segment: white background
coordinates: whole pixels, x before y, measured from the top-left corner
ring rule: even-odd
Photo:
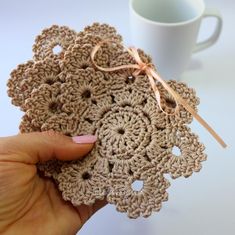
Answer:
[[[163,209],[146,220],[142,218],[134,220],[128,219],[126,215],[116,212],[114,206],[107,206],[90,219],[80,232],[81,235],[103,235],[107,234],[152,235],[231,235],[235,234],[235,151],[234,147],[235,139],[235,110],[234,106],[235,98],[235,26],[235,0],[206,0],[207,5],[219,8],[224,20],[223,32],[218,43],[209,49],[194,55],[187,71],[182,75],[182,79],[197,90],[197,94],[202,99],[199,108],[199,112],[221,135],[230,146],[225,150],[221,148],[200,125],[194,122],[191,127],[201,138],[207,148],[208,159],[203,165],[202,171],[188,179],[171,180],[172,185],[169,189],[169,201],[163,204]],[[61,0],[42,0],[38,1],[26,0],[0,0],[0,136],[12,135],[18,133],[18,127],[22,113],[15,107],[11,105],[6,93],[6,83],[10,72],[18,64],[26,61],[32,57],[31,47],[35,37],[44,27],[48,27],[53,24],[66,25],[79,31],[86,25],[96,21],[108,23],[115,26],[123,36],[126,44],[131,44],[128,16],[128,0]],[[209,35],[214,25],[213,20],[209,20],[202,25],[200,38],[204,38]]]

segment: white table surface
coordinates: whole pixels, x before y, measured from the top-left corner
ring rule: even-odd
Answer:
[[[196,89],[198,96],[202,99],[199,108],[199,112],[221,135],[230,146],[226,150],[222,149],[200,125],[194,122],[191,127],[201,138],[207,148],[208,159],[203,165],[201,172],[193,175],[190,179],[171,180],[172,185],[169,189],[169,201],[163,204],[163,209],[146,220],[142,218],[134,220],[128,219],[125,214],[118,213],[112,205],[107,206],[90,219],[80,232],[81,235],[127,234],[132,235],[218,235],[235,235],[235,147],[235,127],[234,123],[235,117],[235,29],[235,0],[206,0],[207,5],[218,7],[223,15],[224,23],[222,35],[217,44],[203,52],[194,55],[188,70],[182,76],[182,80]],[[32,57],[31,47],[35,36],[44,28],[53,24],[66,25],[79,31],[86,25],[96,21],[109,23],[115,26],[123,36],[127,45],[131,43],[128,21],[128,0],[61,0],[42,0],[38,1],[26,0],[17,1],[13,0],[0,0],[0,136],[4,136],[16,134],[22,113],[15,107],[11,105],[6,93],[6,82],[12,69],[18,64],[24,62]],[[200,38],[206,37],[209,33],[214,22],[209,20],[203,26]]]

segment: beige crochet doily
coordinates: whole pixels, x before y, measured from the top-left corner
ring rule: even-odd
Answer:
[[[90,54],[94,46],[99,42],[105,39],[111,39],[121,43],[122,39],[113,27],[103,24],[96,23],[91,26],[86,27],[83,32],[78,33],[66,27],[53,26],[44,30],[37,38],[33,47],[34,59],[18,66],[11,74],[8,84],[8,93],[14,105],[18,106],[25,112],[20,125],[20,132],[55,130],[69,136],[88,134],[95,134],[98,138],[94,148],[84,160],[67,162],[53,161],[37,166],[48,176],[54,178],[64,199],[70,201],[76,206],[82,204],[91,205],[98,199],[106,198],[109,203],[115,204],[118,211],[127,213],[129,217],[134,218],[141,216],[147,217],[154,211],[159,211],[163,201],[167,201],[168,195],[166,191],[170,183],[164,178],[164,174],[170,174],[173,179],[181,176],[188,177],[201,169],[201,162],[205,160],[204,147],[199,141],[197,136],[187,126],[192,120],[192,115],[181,106],[178,115],[167,115],[160,110],[146,75],[132,76],[134,70],[130,69],[111,72],[101,72],[92,64]],[[133,58],[118,44],[109,43],[104,45],[94,58],[97,64],[104,67],[111,67],[126,64],[134,63]],[[194,90],[183,83],[174,81],[168,81],[169,85],[183,97],[195,109],[199,102]],[[169,112],[175,108],[175,103],[161,85],[157,84],[162,96],[162,107]],[[152,59],[139,49],[142,60],[149,63]],[[143,181],[142,189],[134,189],[132,184],[136,181]],[[52,49],[57,45],[61,46],[61,52],[54,54]],[[180,150],[179,156],[173,151],[176,147]]]

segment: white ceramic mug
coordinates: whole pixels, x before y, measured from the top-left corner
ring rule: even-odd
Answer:
[[[179,77],[186,68],[190,60],[192,53],[206,49],[215,43],[219,37],[222,27],[222,19],[218,11],[219,10],[206,8],[203,0],[130,0],[130,18],[132,37],[134,46],[141,48],[153,58],[153,61],[162,77],[166,79],[174,79],[178,81]],[[209,38],[202,42],[197,43],[197,39],[202,19],[208,17],[216,17],[217,23],[214,32]]]

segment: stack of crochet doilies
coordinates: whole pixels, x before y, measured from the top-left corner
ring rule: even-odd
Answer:
[[[74,136],[86,134],[95,134],[98,138],[94,148],[84,160],[67,162],[53,161],[37,166],[48,176],[54,178],[65,200],[71,201],[73,205],[92,204],[98,199],[106,198],[109,203],[115,204],[118,211],[127,212],[129,217],[134,218],[141,216],[148,217],[152,211],[160,211],[162,202],[167,200],[168,196],[166,190],[169,186],[169,182],[164,178],[164,174],[170,174],[173,179],[181,176],[188,177],[201,169],[201,162],[205,160],[204,147],[199,141],[197,136],[187,126],[192,120],[192,115],[181,106],[178,115],[167,115],[160,110],[146,75],[133,76],[133,70],[129,69],[112,72],[102,72],[92,64],[90,55],[93,48],[96,44],[105,39],[115,40],[119,43],[105,43],[95,56],[95,60],[98,65],[105,67],[112,67],[125,64],[136,63],[120,44],[122,40],[114,28],[104,24],[95,23],[78,33],[66,27],[54,26],[44,30],[36,39],[33,48],[34,56],[32,60],[20,65],[12,72],[8,84],[8,93],[14,105],[19,106],[25,112],[20,125],[20,131],[23,132],[54,130],[70,136]],[[186,84],[174,81],[168,81],[169,85],[183,97],[195,109],[199,102],[193,89],[188,88]],[[162,107],[168,112],[174,111],[175,103],[172,98],[161,85],[157,84],[162,97]],[[131,188],[134,181],[143,181],[143,187],[139,190]],[[150,63],[151,59],[140,50],[139,52],[143,61]],[[61,46],[61,51],[57,53],[52,52],[57,45]],[[173,151],[177,146],[181,150],[178,157]]]

